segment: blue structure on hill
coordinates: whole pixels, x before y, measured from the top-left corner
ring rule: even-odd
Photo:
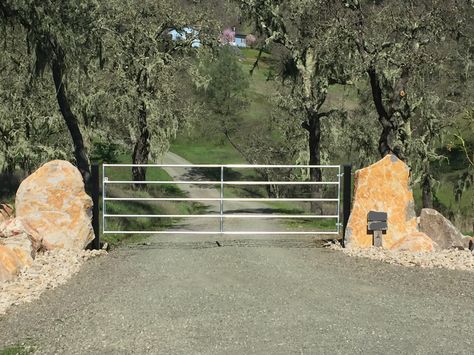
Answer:
[[[201,42],[200,41],[197,37],[198,37],[199,32],[191,28],[186,27],[179,31],[175,29],[172,30],[168,33],[170,34],[173,41],[183,40],[187,40],[189,36],[191,38],[193,38],[194,36],[194,38],[191,43],[191,47],[197,48],[201,46]]]

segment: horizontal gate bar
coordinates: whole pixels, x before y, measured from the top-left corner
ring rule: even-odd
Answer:
[[[316,201],[321,202],[336,202],[339,200],[336,198],[223,198],[222,201],[235,201],[246,202],[267,201],[306,202],[312,202]],[[139,198],[106,197],[105,200],[108,201],[221,201],[221,198],[152,198]]]
[[[339,234],[335,231],[310,231],[306,232],[300,231],[286,231],[288,232],[280,231],[241,231],[237,232],[233,231],[224,232],[216,231],[178,231],[169,230],[165,231],[104,231],[103,234],[185,234],[208,235],[222,235],[220,234],[228,235],[328,235]]]
[[[323,168],[338,169],[341,167],[338,165],[262,165],[240,164],[227,164],[223,165],[211,164],[103,164],[104,167],[155,167],[159,168],[163,167],[188,168],[222,168],[220,167],[229,168],[243,168],[241,169],[250,168]]]
[[[329,181],[325,182],[319,181],[222,181],[173,181],[175,180],[167,181],[117,181],[105,180],[104,183],[107,184],[181,184],[204,185],[222,185],[220,184],[229,185],[339,185],[339,181]]]
[[[111,218],[222,218],[270,218],[306,218],[310,219],[317,218],[325,218],[330,219],[339,217],[336,215],[301,215],[261,214],[226,214],[222,215],[218,214],[186,215],[165,215],[159,214],[155,215],[151,214],[147,215],[139,215],[117,214],[104,214],[104,217]]]

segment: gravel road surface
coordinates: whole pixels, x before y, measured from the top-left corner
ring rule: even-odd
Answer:
[[[149,245],[134,246],[116,250],[105,257],[92,260],[67,284],[44,293],[40,300],[12,308],[0,320],[0,343],[4,346],[25,342],[36,347],[38,353],[85,354],[126,354],[137,353],[182,354],[473,354],[474,306],[473,276],[471,272],[409,268],[363,259],[349,257],[337,251],[319,248],[312,241],[282,240],[229,241],[221,248],[212,241],[160,237],[150,239]]]
[[[90,260],[67,284],[45,292],[39,300],[11,308],[0,320],[0,348],[23,343],[32,346],[41,354],[260,354],[472,354],[474,350],[474,290],[473,273],[440,269],[407,268],[361,258],[351,258],[338,251],[321,248],[310,238],[224,238],[221,247],[217,246],[215,237],[197,236],[152,236],[145,244],[120,247],[102,258]]]

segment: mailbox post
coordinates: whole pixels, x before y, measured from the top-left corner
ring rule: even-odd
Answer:
[[[385,212],[369,211],[367,219],[368,225],[367,229],[369,234],[373,234],[373,246],[378,247],[382,247],[383,245],[382,237],[383,233],[387,231],[388,227],[387,220],[387,213]]]

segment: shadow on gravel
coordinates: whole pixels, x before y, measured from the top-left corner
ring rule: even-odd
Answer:
[[[132,244],[127,247],[130,249],[178,249],[182,250],[191,249],[204,249],[230,247],[249,248],[281,248],[285,249],[302,248],[322,248],[326,244],[332,240],[323,239],[319,240],[294,240],[290,239],[268,240],[255,240],[248,239],[244,240],[229,240],[216,242],[216,241],[177,242],[148,242],[137,244]]]

